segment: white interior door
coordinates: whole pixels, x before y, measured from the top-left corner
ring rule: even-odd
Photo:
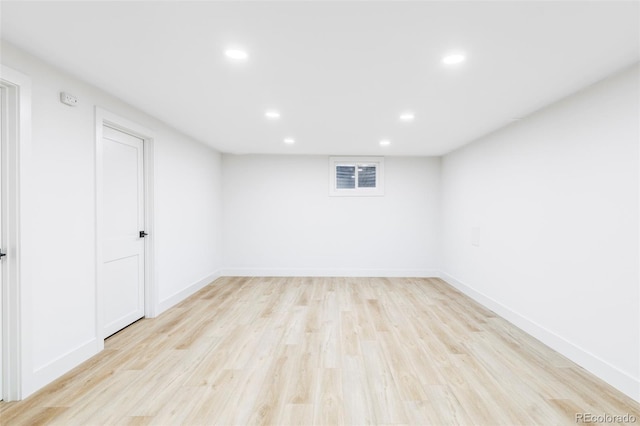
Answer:
[[[103,125],[103,258],[102,277],[104,301],[104,338],[109,336],[144,316],[144,238],[141,234],[144,230],[144,195],[143,140],[139,138]]]
[[[6,114],[7,110],[5,105],[6,99],[6,94],[4,89],[0,87],[0,400],[2,400],[4,395],[4,383],[3,378],[4,372],[3,349],[3,342],[4,338],[3,331],[3,298],[4,288],[3,281],[4,273],[3,266],[6,250],[6,242],[3,233],[4,227],[3,214],[3,209],[4,189],[2,183],[2,174],[3,159],[2,154],[7,144],[5,132],[6,128]]]

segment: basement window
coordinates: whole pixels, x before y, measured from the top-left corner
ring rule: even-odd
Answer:
[[[384,157],[330,157],[330,196],[380,196],[384,195]]]

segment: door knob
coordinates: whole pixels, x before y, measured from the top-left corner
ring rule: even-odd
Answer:
[[[140,231],[139,233],[139,237],[142,238],[143,238],[148,235],[145,231]]]

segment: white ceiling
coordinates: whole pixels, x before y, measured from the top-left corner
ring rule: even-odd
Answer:
[[[441,155],[490,132],[640,60],[639,3],[634,1],[434,2],[326,2],[176,2],[21,2],[1,1],[1,38],[111,93],[189,135],[226,153],[354,154],[359,155]],[[250,56],[246,63],[231,63],[223,54],[231,45],[245,48]],[[448,67],[440,62],[444,54],[457,50],[466,52],[466,63]],[[268,107],[280,110],[281,119],[270,122],[263,114]],[[398,115],[408,109],[417,115],[413,123],[399,122]],[[294,145],[282,143],[285,137],[295,137]],[[390,146],[379,147],[380,139],[390,139]]]

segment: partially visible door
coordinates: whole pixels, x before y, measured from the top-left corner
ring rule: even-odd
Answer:
[[[107,337],[134,322],[144,316],[144,287],[145,283],[144,268],[145,247],[144,242],[144,199],[143,140],[139,138],[107,126],[103,126],[103,230],[104,236],[102,277],[104,301],[104,332],[103,337]]]
[[[4,88],[0,88],[0,400],[2,400],[4,395],[4,385],[3,376],[4,372],[3,353],[3,342],[4,338],[3,331],[3,299],[4,287],[3,280],[4,274],[3,265],[6,252],[6,244],[3,233],[4,228],[3,213],[4,188],[2,182],[3,151],[7,145],[6,136],[6,118],[7,106],[5,105],[6,99],[6,94]]]

